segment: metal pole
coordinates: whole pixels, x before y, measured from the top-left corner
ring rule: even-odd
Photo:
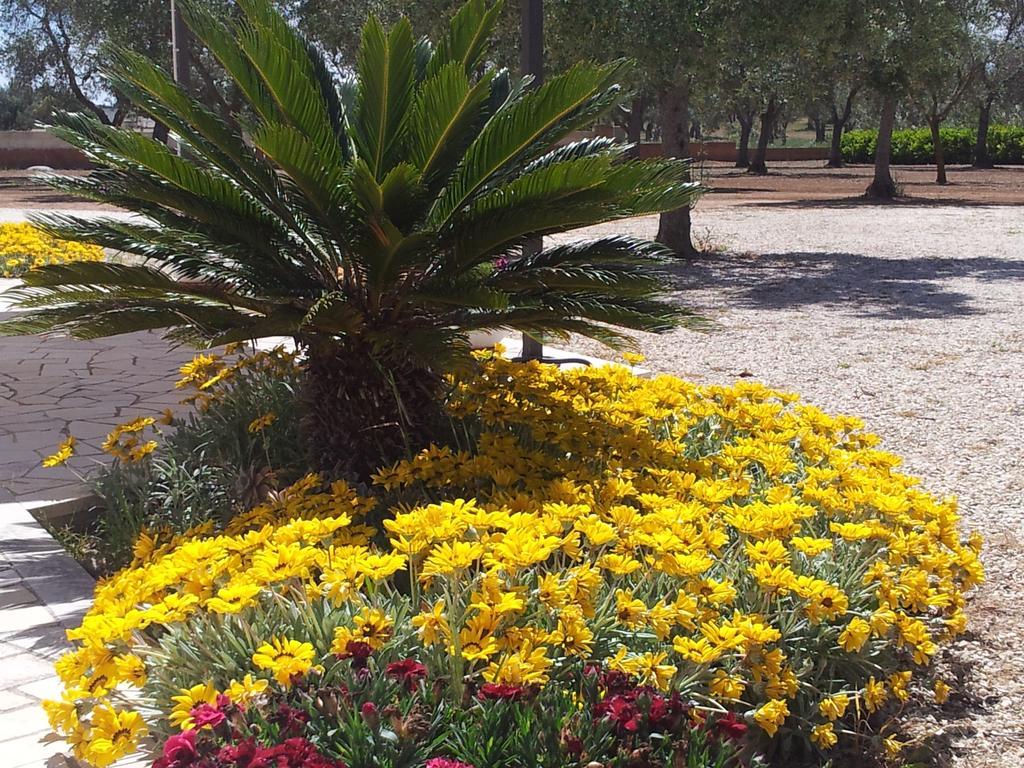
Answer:
[[[524,75],[534,75],[533,87],[539,86],[543,81],[543,0],[521,0],[521,49],[520,54],[521,70]],[[523,332],[522,341],[521,360],[538,360],[543,358],[543,347],[540,341]],[[523,246],[523,258],[539,253],[542,247],[542,238],[538,237],[529,239]]]
[[[171,18],[172,68],[174,79],[185,91],[190,90],[190,79],[191,57],[190,43],[191,33],[184,21],[176,0],[170,0],[171,6]],[[179,142],[176,147],[179,155],[183,153],[183,148]]]

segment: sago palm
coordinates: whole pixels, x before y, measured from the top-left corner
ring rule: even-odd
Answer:
[[[0,324],[1,334],[59,332],[87,338],[161,328],[174,340],[210,345],[277,335],[292,336],[306,354],[310,441],[323,466],[361,471],[428,439],[431,416],[439,411],[441,373],[465,349],[470,330],[506,328],[533,334],[582,334],[613,344],[622,339],[616,327],[661,332],[690,315],[659,299],[661,247],[649,242],[614,236],[554,245],[522,258],[524,241],[602,222],[673,209],[690,204],[698,190],[678,160],[640,161],[624,158],[624,147],[602,137],[567,143],[568,134],[590,124],[621,97],[616,83],[625,66],[581,64],[535,88],[486,62],[486,44],[501,7],[474,0],[463,6],[438,44],[416,39],[406,19],[386,31],[374,17],[366,23],[354,73],[338,83],[318,54],[265,0],[239,0],[237,20],[226,24],[196,1],[182,4],[187,23],[244,96],[244,109],[231,121],[224,120],[181,88],[155,64],[128,51],[116,52],[109,81],[143,111],[168,127],[183,149],[180,154],[138,133],[107,126],[84,114],[61,115],[54,133],[82,150],[98,167],[87,178],[51,178],[54,187],[138,214],[128,220],[51,215],[38,222],[56,236],[97,244],[131,255],[118,263],[48,266],[29,272],[13,295],[27,312]]]

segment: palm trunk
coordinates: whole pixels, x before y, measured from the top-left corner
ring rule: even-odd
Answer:
[[[765,110],[761,113],[760,131],[754,157],[749,166],[749,172],[760,175],[765,175],[768,171],[766,164],[766,154],[774,123],[777,109],[774,95],[769,98]]]
[[[690,94],[688,85],[665,88],[660,95],[660,102],[662,118],[662,144],[664,156],[674,158],[689,158],[689,106]],[[657,240],[683,257],[692,258],[699,256],[699,252],[694,248],[691,238],[691,216],[689,207],[684,207],[679,209],[661,214]]]
[[[982,169],[994,167],[988,151],[987,138],[991,117],[992,97],[988,97],[979,104],[979,115],[973,166]]]
[[[944,155],[944,148],[942,142],[940,129],[941,125],[940,119],[937,116],[931,115],[928,120],[933,144],[934,159],[936,167],[936,183],[941,184],[947,184],[947,179]]]
[[[444,421],[440,375],[400,357],[389,359],[357,342],[338,340],[313,340],[307,342],[307,358],[304,371],[304,397],[306,413],[303,429],[311,463],[329,477],[345,477],[364,480],[382,466],[408,456],[440,437]]]
[[[896,107],[896,98],[894,94],[888,93],[884,95],[876,146],[874,172],[874,177],[866,192],[867,196],[883,199],[891,199],[896,196],[897,190],[890,171],[892,133],[894,128]]]

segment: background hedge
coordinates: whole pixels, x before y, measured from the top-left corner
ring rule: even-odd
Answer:
[[[933,162],[933,147],[930,131],[927,127],[894,131],[892,141],[892,163],[897,164],[929,164]],[[993,125],[989,128],[987,143],[990,159],[997,164],[1024,164],[1024,126]],[[950,164],[970,164],[973,160],[973,151],[976,139],[976,130],[971,128],[944,127],[940,129],[946,162]],[[871,163],[874,159],[877,131],[872,129],[846,131],[841,141],[841,149],[844,162],[859,163]]]

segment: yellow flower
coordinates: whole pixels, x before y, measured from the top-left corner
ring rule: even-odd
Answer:
[[[849,703],[849,697],[845,694],[841,693],[822,700],[819,705],[819,712],[830,721],[834,721],[840,718],[844,715]]]
[[[266,691],[269,686],[269,681],[262,679],[254,679],[251,674],[246,674],[241,681],[233,680],[225,691],[225,693],[233,703],[237,704],[243,707],[255,698]]]
[[[498,661],[492,661],[483,673],[484,680],[495,683],[514,685],[541,685],[549,681],[548,672],[554,662],[547,656],[547,650],[544,646],[534,647],[527,641],[516,653],[501,656]]]
[[[716,671],[709,684],[709,690],[714,697],[720,700],[735,700],[741,697],[746,687],[744,681],[740,678],[730,675],[721,669]]]
[[[787,701],[779,699],[771,699],[757,709],[754,714],[754,719],[763,730],[772,738],[785,721],[786,717],[790,714]]]
[[[108,705],[93,708],[90,724],[91,729],[86,759],[98,768],[103,768],[134,751],[138,743],[139,738],[148,731],[141,714],[130,710],[118,710]]]
[[[353,617],[353,621],[356,626],[356,636],[375,650],[379,649],[391,638],[394,622],[392,618],[381,611],[373,608],[365,608]]]
[[[483,554],[484,550],[481,544],[473,542],[454,541],[456,542],[444,542],[434,547],[424,562],[420,575],[421,579],[429,579],[430,577],[448,575],[468,568]]]
[[[838,740],[832,722],[816,726],[812,729],[810,738],[812,742],[818,745],[821,749],[826,750],[834,747]]]
[[[948,684],[941,680],[936,680],[933,687],[934,700],[936,704],[942,705],[946,703],[952,690]]]
[[[136,687],[140,688],[145,684],[147,677],[146,669],[144,661],[137,655],[128,653],[117,656],[114,661],[116,666],[118,679],[131,684]]]
[[[416,628],[424,645],[428,646],[447,641],[451,638],[451,632],[445,612],[446,608],[443,600],[438,600],[430,610],[414,616],[411,620],[412,625]]]
[[[175,704],[169,716],[170,723],[183,731],[192,729],[196,726],[191,714],[192,710],[201,704],[216,704],[218,692],[211,683],[203,683],[181,690],[179,694],[170,698]]]
[[[884,683],[876,681],[873,675],[865,685],[863,694],[866,709],[870,713],[877,711],[887,699],[888,695]]]
[[[290,686],[293,677],[303,675],[311,669],[314,651],[312,644],[281,637],[271,639],[270,643],[265,643],[257,649],[252,658],[253,663],[260,669],[268,670],[279,684],[285,687]]]
[[[839,644],[847,653],[855,653],[861,650],[869,637],[871,633],[871,628],[867,621],[858,617],[851,620],[843,631],[839,634]]]
[[[255,434],[262,431],[271,425],[276,421],[276,414],[271,412],[252,420],[248,426],[248,432]]]
[[[65,440],[60,443],[55,453],[45,458],[42,463],[43,467],[51,468],[64,464],[73,456],[76,443],[76,438],[69,435]]]

